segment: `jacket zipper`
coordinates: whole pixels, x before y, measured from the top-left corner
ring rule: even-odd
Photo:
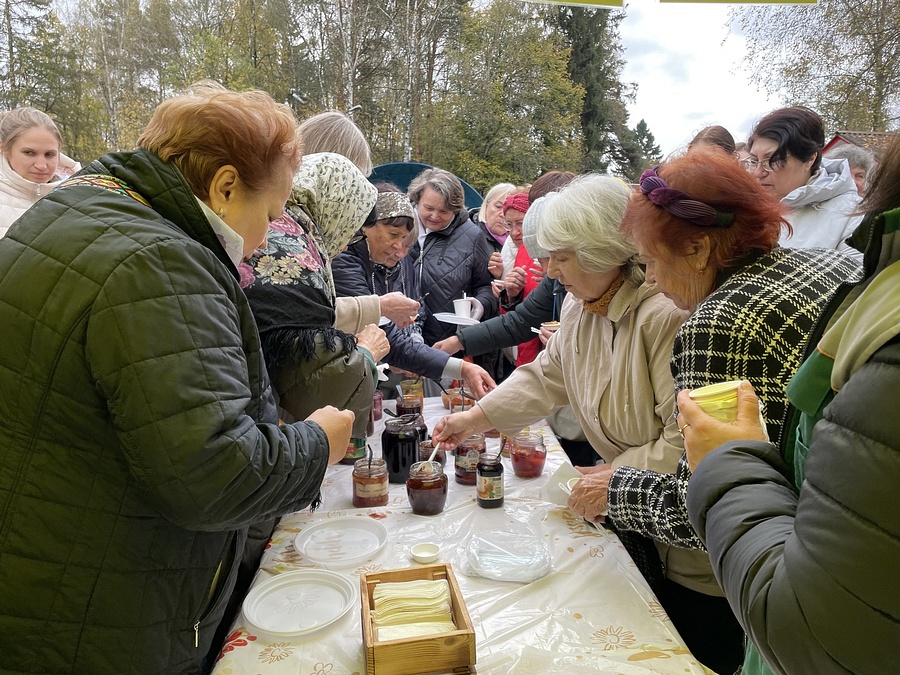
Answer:
[[[199,649],[199,631],[201,623],[209,616],[212,611],[218,604],[221,598],[221,592],[225,585],[230,567],[230,563],[235,559],[235,539],[233,535],[228,543],[229,551],[220,559],[206,595],[207,600],[206,604],[198,616],[193,625],[194,637],[194,647]]]

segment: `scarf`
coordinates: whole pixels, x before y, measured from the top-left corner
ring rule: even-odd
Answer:
[[[582,301],[583,306],[586,311],[601,316],[607,316],[608,308],[610,303],[624,283],[626,279],[624,269],[622,269],[607,291],[598,299],[594,301]]]

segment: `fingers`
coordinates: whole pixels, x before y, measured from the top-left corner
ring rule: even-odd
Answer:
[[[738,388],[737,401],[737,406],[738,410],[737,415],[738,420],[748,420],[758,418],[760,409],[759,399],[756,395],[754,389],[749,381],[743,380]]]

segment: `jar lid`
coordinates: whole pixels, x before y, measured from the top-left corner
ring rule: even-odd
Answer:
[[[407,415],[402,415],[389,419],[385,423],[385,429],[392,431],[398,431],[408,427],[413,428],[418,419],[418,415],[412,414],[405,414]]]

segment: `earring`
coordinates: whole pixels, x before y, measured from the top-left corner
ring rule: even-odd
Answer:
[[[224,209],[220,208],[218,212],[217,211],[217,215],[220,219],[224,218]]]

